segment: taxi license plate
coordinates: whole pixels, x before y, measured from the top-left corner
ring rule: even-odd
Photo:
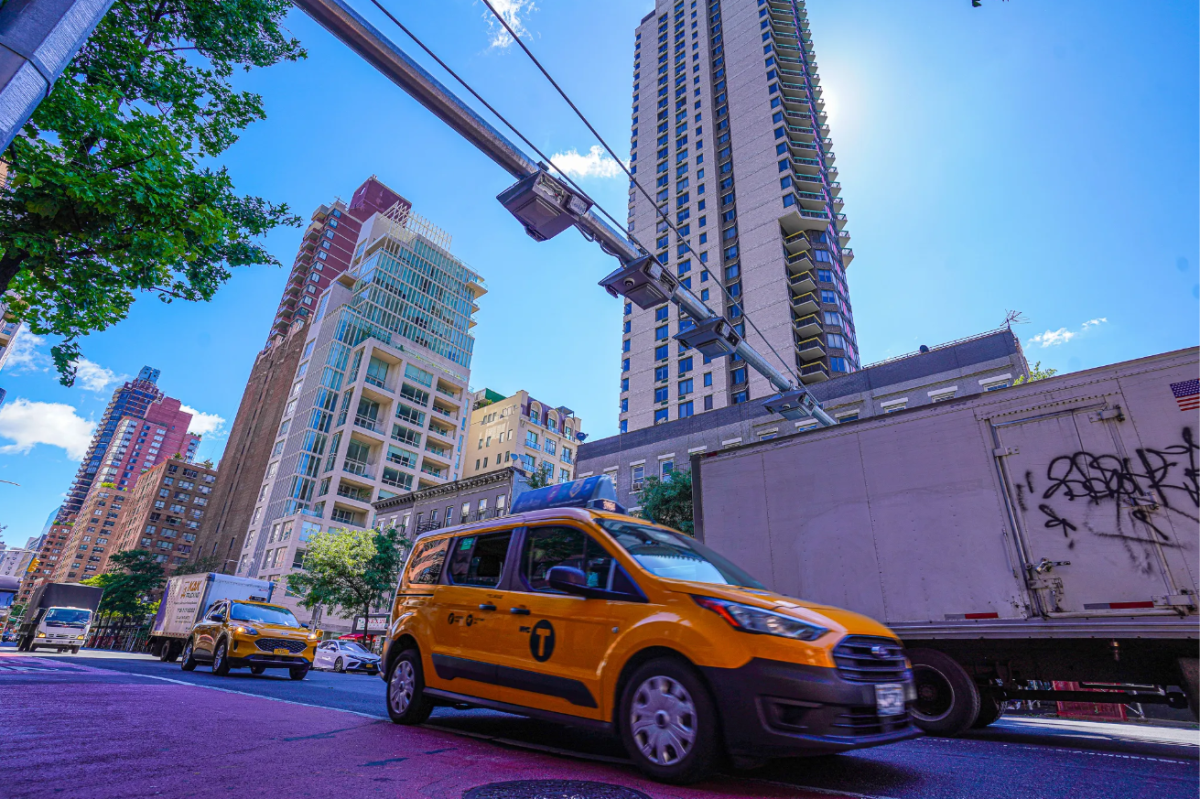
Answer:
[[[283,648],[277,648],[272,651],[276,655],[291,655],[290,650]]]
[[[881,716],[899,715],[905,711],[904,687],[900,684],[880,684],[875,686],[877,713]]]

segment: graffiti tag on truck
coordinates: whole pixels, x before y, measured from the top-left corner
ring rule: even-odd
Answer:
[[[1191,427],[1183,427],[1179,443],[1162,449],[1141,448],[1133,458],[1082,451],[1056,457],[1048,464],[1045,475],[1049,485],[1042,494],[1038,509],[1044,518],[1043,528],[1059,532],[1067,539],[1068,549],[1074,549],[1080,527],[1095,536],[1122,540],[1134,563],[1146,570],[1153,569],[1150,553],[1132,546],[1138,544],[1177,548],[1181,546],[1154,519],[1153,512],[1160,508],[1194,522],[1200,522],[1196,512],[1200,507],[1200,474],[1197,463],[1200,452]],[[1108,504],[1112,506],[1113,530],[1098,530],[1091,522],[1089,508]],[[1025,488],[1031,497],[1036,495],[1032,472],[1026,471],[1024,485],[1018,485],[1018,501],[1024,511]],[[1065,512],[1061,505],[1056,509],[1050,502],[1057,499],[1084,505],[1078,512]]]

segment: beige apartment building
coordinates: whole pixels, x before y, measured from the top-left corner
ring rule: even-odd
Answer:
[[[451,237],[399,203],[385,214],[376,214],[363,224],[349,268],[323,294],[305,331],[306,338],[238,560],[237,574],[281,582],[277,596],[306,621],[313,615],[284,590],[287,575],[302,564],[306,542],[314,533],[331,529],[370,528],[373,518],[372,502],[456,480],[462,474],[463,440],[470,411],[469,378],[477,300],[486,290],[479,275],[450,253]],[[335,630],[339,621],[327,614],[322,623]]]
[[[552,406],[534,399],[524,390],[507,397],[489,389],[473,393],[470,427],[467,431],[463,475],[469,477],[513,466],[531,475],[542,470],[547,471],[550,482],[564,482],[574,479],[577,446],[587,437],[581,430],[582,421],[566,406]]]
[[[635,179],[651,196],[629,189],[628,230],[683,284],[724,317],[758,351],[808,386],[859,370],[860,363],[845,271],[852,259],[841,193],[804,0],[714,0],[696,7],[683,0],[658,0],[635,30],[630,163]],[[777,390],[742,360],[730,357],[709,361],[673,339],[694,323],[672,303],[642,310],[627,302],[623,322],[619,431],[625,433],[774,395]]]

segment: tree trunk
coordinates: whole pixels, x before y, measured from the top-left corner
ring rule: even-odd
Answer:
[[[0,257],[0,296],[7,292],[11,283],[21,269],[24,259],[16,255],[12,255],[5,253],[4,257]]]

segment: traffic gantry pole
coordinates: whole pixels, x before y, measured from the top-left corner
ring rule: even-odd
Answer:
[[[37,106],[50,92],[54,84],[115,0],[0,0],[0,153],[5,150],[32,115]]]
[[[593,212],[591,199],[549,172],[549,166],[534,161],[352,8],[345,0],[293,0],[294,4],[518,180],[496,198],[522,223],[530,236],[541,242],[573,226],[621,262],[623,266],[599,282],[611,295],[623,297],[644,309],[669,301],[675,303],[695,321],[695,327],[677,335],[676,339],[710,357],[724,357],[735,353],[772,383],[781,393],[765,403],[769,409],[791,419],[814,418],[823,426],[835,423],[810,394],[748,344],[729,322],[706,305],[699,297],[686,288],[655,259]]]

